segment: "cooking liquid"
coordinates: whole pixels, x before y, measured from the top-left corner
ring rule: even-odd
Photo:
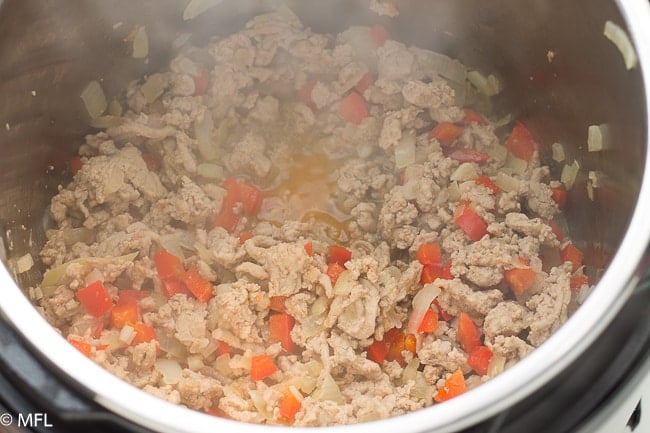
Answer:
[[[336,187],[335,171],[342,166],[343,160],[333,160],[320,153],[299,153],[292,155],[291,161],[286,165],[287,176],[278,186],[267,192],[267,196],[273,196],[281,198],[287,205],[286,218],[305,222],[314,219],[319,222],[329,225],[339,230],[345,230],[345,222],[350,216],[339,209],[334,198]]]

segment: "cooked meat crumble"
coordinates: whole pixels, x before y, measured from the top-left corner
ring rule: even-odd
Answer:
[[[489,120],[466,106],[464,74],[454,80],[435,69],[443,55],[400,43],[376,27],[353,27],[335,36],[311,32],[287,9],[254,17],[241,32],[211,42],[206,48],[185,47],[166,70],[131,84],[123,95],[124,114],[81,146],[73,180],[53,198],[49,212],[56,228],[50,230],[40,258],[49,268],[41,285],[43,314],[72,344],[117,376],[158,397],[198,410],[247,422],[312,426],[354,423],[402,414],[441,402],[494,377],[544,342],[566,319],[576,303],[577,289],[588,282],[582,273],[581,253],[552,221],[559,217],[564,191],[541,164],[534,140],[521,122],[498,136]],[[391,2],[374,1],[378,13],[392,14]],[[556,261],[545,258],[545,250],[555,250]]]

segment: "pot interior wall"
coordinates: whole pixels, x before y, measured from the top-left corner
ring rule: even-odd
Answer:
[[[397,0],[402,15],[393,21],[370,14],[366,1],[333,0],[321,1],[294,0],[285,2],[315,31],[337,32],[353,24],[382,23],[397,40],[448,54],[485,73],[496,72],[507,87],[494,101],[492,109],[497,116],[512,113],[514,118],[524,120],[538,138],[543,158],[550,158],[550,143],[562,142],[567,150],[567,162],[580,161],[581,173],[570,195],[567,214],[573,237],[590,251],[603,247],[612,254],[623,236],[638,196],[646,149],[644,90],[638,69],[626,72],[619,51],[601,35],[606,20],[624,23],[613,0],[576,0],[571,2],[500,0],[439,0],[432,2]],[[181,34],[188,33],[198,45],[213,35],[225,35],[242,27],[250,16],[274,6],[272,1],[225,1],[192,21],[181,20],[186,1],[170,0],[144,0],[136,2],[124,0],[4,0],[0,2],[0,218],[8,261],[29,252],[36,258],[44,239],[44,223],[48,202],[59,186],[70,180],[68,162],[87,133],[93,132],[79,95],[88,81],[99,80],[110,99],[131,81],[165,66],[171,55],[171,45]],[[613,148],[605,152],[587,153],[587,129],[590,124],[610,123],[614,134]],[[147,29],[150,44],[148,60],[133,59],[126,37],[136,25]],[[587,174],[590,169],[603,172],[603,181],[591,200],[586,193]],[[16,277],[22,287],[38,283],[42,269],[38,266]],[[559,177],[560,164],[553,165],[554,177]]]

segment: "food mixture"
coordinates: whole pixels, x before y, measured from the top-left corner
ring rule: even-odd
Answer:
[[[353,27],[337,35],[318,34],[305,27],[291,11],[282,9],[253,18],[242,31],[210,42],[205,48],[185,46],[166,70],[131,84],[111,114],[94,120],[107,128],[88,136],[70,165],[75,178],[51,200],[53,226],[40,256],[48,269],[34,297],[45,317],[79,350],[115,375],[153,395],[193,409],[246,422],[314,426],[355,423],[402,414],[445,401],[483,383],[519,361],[546,340],[578,305],[578,291],[590,284],[582,265],[582,253],[572,243],[558,218],[568,193],[540,162],[538,144],[523,122],[496,125],[472,105],[480,92],[468,82],[466,67],[444,55],[395,42],[383,27]]]

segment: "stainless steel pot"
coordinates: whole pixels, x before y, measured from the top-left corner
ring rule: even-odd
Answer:
[[[449,54],[474,67],[499,72],[508,88],[495,102],[495,110],[510,111],[527,120],[542,143],[564,142],[569,156],[581,162],[583,176],[590,170],[599,170],[606,176],[590,200],[582,176],[573,190],[567,214],[573,237],[586,247],[599,246],[615,254],[600,282],[586,302],[554,336],[521,362],[493,380],[449,402],[397,418],[361,425],[332,428],[331,431],[424,431],[449,432],[470,426],[520,401],[559,374],[595,340],[616,315],[647,268],[650,233],[650,182],[647,175],[648,119],[650,72],[650,5],[644,0],[578,0],[561,2],[549,0],[438,0],[434,1],[398,0],[401,17],[384,23],[396,39]],[[36,257],[44,238],[43,220],[48,202],[58,186],[69,179],[65,164],[90,128],[79,95],[85,83],[98,78],[108,94],[115,94],[131,80],[164,66],[170,55],[170,45],[181,34],[190,32],[197,41],[206,40],[208,35],[235,32],[250,16],[271,6],[271,0],[226,1],[190,22],[180,19],[186,2],[170,0],[112,1],[51,0],[0,0],[0,216],[7,263],[29,252]],[[105,408],[145,426],[165,432],[268,431],[270,427],[246,425],[201,414],[156,399],[119,380],[78,353],[45,322],[20,289],[39,282],[41,269],[37,266],[31,271],[14,276],[5,266],[0,269],[0,314],[21,334],[34,353],[81,392]],[[366,1],[335,0],[319,1],[286,1],[316,31],[336,32],[352,24],[372,22]],[[606,19],[625,27],[636,47],[641,64],[628,72],[617,49],[602,35]],[[613,130],[614,148],[593,154],[586,151],[587,125],[608,123]],[[134,25],[146,25],[150,43],[148,62],[132,58],[123,37]]]

